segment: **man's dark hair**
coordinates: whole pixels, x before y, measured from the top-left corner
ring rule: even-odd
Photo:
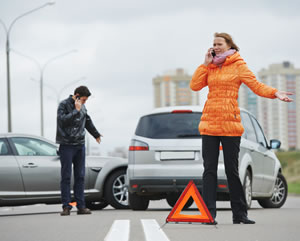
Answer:
[[[84,97],[89,97],[91,94],[89,90],[86,86],[81,86],[77,87],[74,91],[74,95],[79,94],[79,96]]]

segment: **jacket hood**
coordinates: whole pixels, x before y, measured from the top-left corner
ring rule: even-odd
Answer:
[[[240,56],[239,52],[236,52],[232,55],[227,57],[225,61],[222,66],[224,66],[229,65],[236,62],[240,62],[240,64],[245,64],[245,62],[241,56]],[[213,64],[209,64],[209,66],[207,67],[212,68],[217,68],[218,66]]]

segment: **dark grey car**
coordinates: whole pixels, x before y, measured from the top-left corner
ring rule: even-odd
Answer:
[[[61,202],[60,197],[60,161],[57,152],[57,145],[46,139],[37,136],[17,134],[0,134],[0,206],[9,206],[42,203],[52,204]],[[86,170],[85,193],[86,200],[88,208],[97,209],[101,209],[105,207],[109,204],[115,208],[120,209],[128,208],[128,193],[125,184],[126,171],[128,162],[127,159],[107,157],[88,157],[86,159]]]

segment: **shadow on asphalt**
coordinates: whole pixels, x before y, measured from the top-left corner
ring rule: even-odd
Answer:
[[[130,209],[110,209],[96,210],[92,210],[93,213],[104,212],[109,212],[113,211],[120,212],[130,211],[135,212],[169,212],[173,209],[171,208],[148,208],[147,210],[143,211],[134,211]],[[53,214],[57,214],[59,215],[61,211],[52,211],[50,212],[40,212],[24,213],[20,213],[0,214],[0,217],[9,217],[24,216],[43,215]],[[190,208],[182,211],[189,213],[188,212],[196,212],[199,210],[196,208]],[[217,208],[217,211],[230,211],[231,213],[231,208]],[[262,208],[251,208],[251,210],[259,210]],[[77,212],[76,211],[76,210],[71,212],[71,215]]]
[[[150,208],[145,211],[170,211],[173,209],[171,208]],[[217,208],[217,211],[231,211],[231,208]],[[185,212],[194,211],[198,211],[198,209],[196,208],[190,208],[186,210],[184,210]],[[259,210],[262,208],[252,208],[249,210]]]
[[[59,211],[55,211],[51,212],[42,212],[26,213],[10,214],[0,214],[0,217],[7,217],[22,216],[26,216],[41,215],[54,214],[58,214],[61,212]]]

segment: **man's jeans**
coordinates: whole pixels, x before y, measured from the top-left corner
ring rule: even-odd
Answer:
[[[84,188],[85,168],[85,145],[65,145],[61,144],[59,148],[59,152],[61,164],[61,196],[63,207],[67,207],[71,209],[73,207],[69,204],[71,201],[71,193],[70,188],[72,172],[72,164],[73,162],[74,174],[74,192],[75,200],[77,203],[77,208],[85,208]]]

